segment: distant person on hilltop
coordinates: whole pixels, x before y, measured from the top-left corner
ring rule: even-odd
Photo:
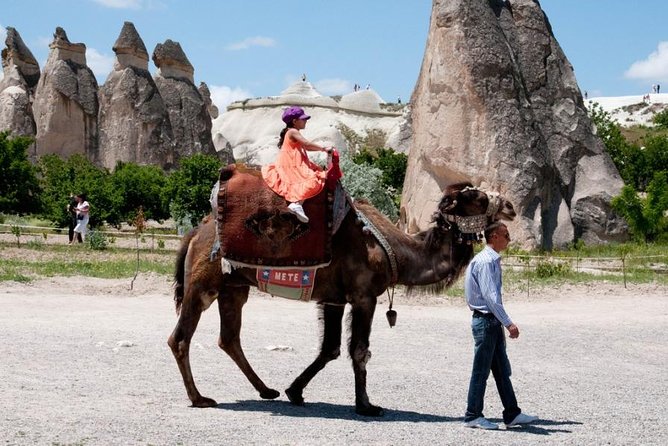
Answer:
[[[660,84],[657,84],[656,89],[656,93],[659,94],[660,92]]]
[[[656,94],[657,92],[657,87],[654,83],[652,86],[652,92]]]
[[[586,90],[584,93],[584,99],[586,100],[588,97],[588,93]]]

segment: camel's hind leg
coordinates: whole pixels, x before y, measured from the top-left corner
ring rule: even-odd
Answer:
[[[190,343],[193,335],[196,329],[202,313],[210,304],[215,298],[217,294],[215,293],[206,293],[202,296],[195,298],[191,295],[186,295],[181,308],[180,315],[176,327],[168,339],[168,343],[175,357],[185,385],[189,399],[191,400],[193,407],[211,407],[217,404],[215,400],[202,396],[199,392],[195,385],[190,365],[189,356]]]
[[[280,394],[278,391],[267,387],[254,371],[246,358],[241,346],[240,339],[240,334],[242,319],[242,309],[248,298],[249,286],[243,287],[229,287],[222,289],[218,301],[221,323],[221,327],[219,341],[219,345],[234,361],[263,399],[276,399]]]
[[[344,306],[324,305],[322,309],[323,315],[324,333],[320,351],[314,362],[305,369],[300,376],[296,378],[290,386],[285,392],[292,404],[299,405],[304,405],[303,390],[317,373],[325,367],[328,362],[337,358],[340,356],[340,352],[342,325],[342,319],[344,312]]]

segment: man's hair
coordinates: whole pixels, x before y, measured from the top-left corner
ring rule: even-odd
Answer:
[[[499,221],[496,222],[492,223],[485,228],[484,233],[485,239],[488,243],[490,240],[492,235],[501,227],[507,226],[503,223]]]

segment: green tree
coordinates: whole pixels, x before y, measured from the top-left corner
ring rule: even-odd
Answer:
[[[167,177],[162,169],[157,166],[141,166],[134,163],[118,162],[111,177],[111,181],[114,187],[121,195],[121,204],[119,210],[120,218],[128,223],[135,220],[139,208],[143,208],[143,214],[145,219],[163,220],[169,217],[169,209],[162,200],[163,190],[167,182]]]
[[[40,205],[39,197],[40,191],[37,168],[28,160],[27,150],[34,140],[27,137],[18,137],[10,138],[9,131],[0,132],[0,212],[8,212],[24,214],[38,212]]]
[[[598,103],[594,103],[589,110],[589,115],[596,129],[596,133],[601,139],[605,146],[608,153],[611,157],[613,162],[621,175],[624,168],[626,159],[630,146],[621,131],[620,127],[602,107]]]
[[[636,240],[650,242],[663,238],[668,231],[668,218],[666,214],[668,210],[668,172],[656,172],[647,188],[646,194],[642,195],[637,193],[631,185],[624,186],[619,196],[613,199],[612,206],[627,222],[633,236]]]
[[[67,224],[66,206],[69,200],[70,193],[79,194],[85,194],[91,208],[90,213],[90,224],[92,228],[98,226],[104,221],[112,225],[118,225],[122,222],[120,210],[122,203],[122,192],[116,188],[111,180],[111,176],[106,169],[97,167],[82,155],[77,154],[64,161],[54,155],[46,155],[40,159],[41,180],[44,191],[42,198],[44,205],[44,216],[56,222],[61,226]]]
[[[211,209],[209,200],[212,187],[218,179],[219,171],[221,164],[219,159],[210,155],[197,154],[181,159],[180,167],[168,176],[166,185],[163,191],[163,203],[168,207],[173,218],[178,222],[188,222],[194,226],[205,216],[210,213]]]

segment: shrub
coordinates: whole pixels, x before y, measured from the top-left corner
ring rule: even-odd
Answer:
[[[569,263],[554,262],[547,260],[542,260],[537,263],[535,270],[536,276],[540,278],[561,277],[568,275],[571,271],[571,267]]]
[[[86,240],[91,250],[106,250],[108,245],[107,238],[101,231],[91,230],[88,234]]]
[[[135,217],[137,208],[142,208],[146,219],[163,220],[169,217],[169,209],[162,200],[162,193],[167,181],[167,177],[162,169],[156,166],[142,166],[132,163],[118,162],[111,177],[111,181],[115,189],[119,191],[121,196],[121,201],[119,210],[120,218],[127,222],[132,222]]]

